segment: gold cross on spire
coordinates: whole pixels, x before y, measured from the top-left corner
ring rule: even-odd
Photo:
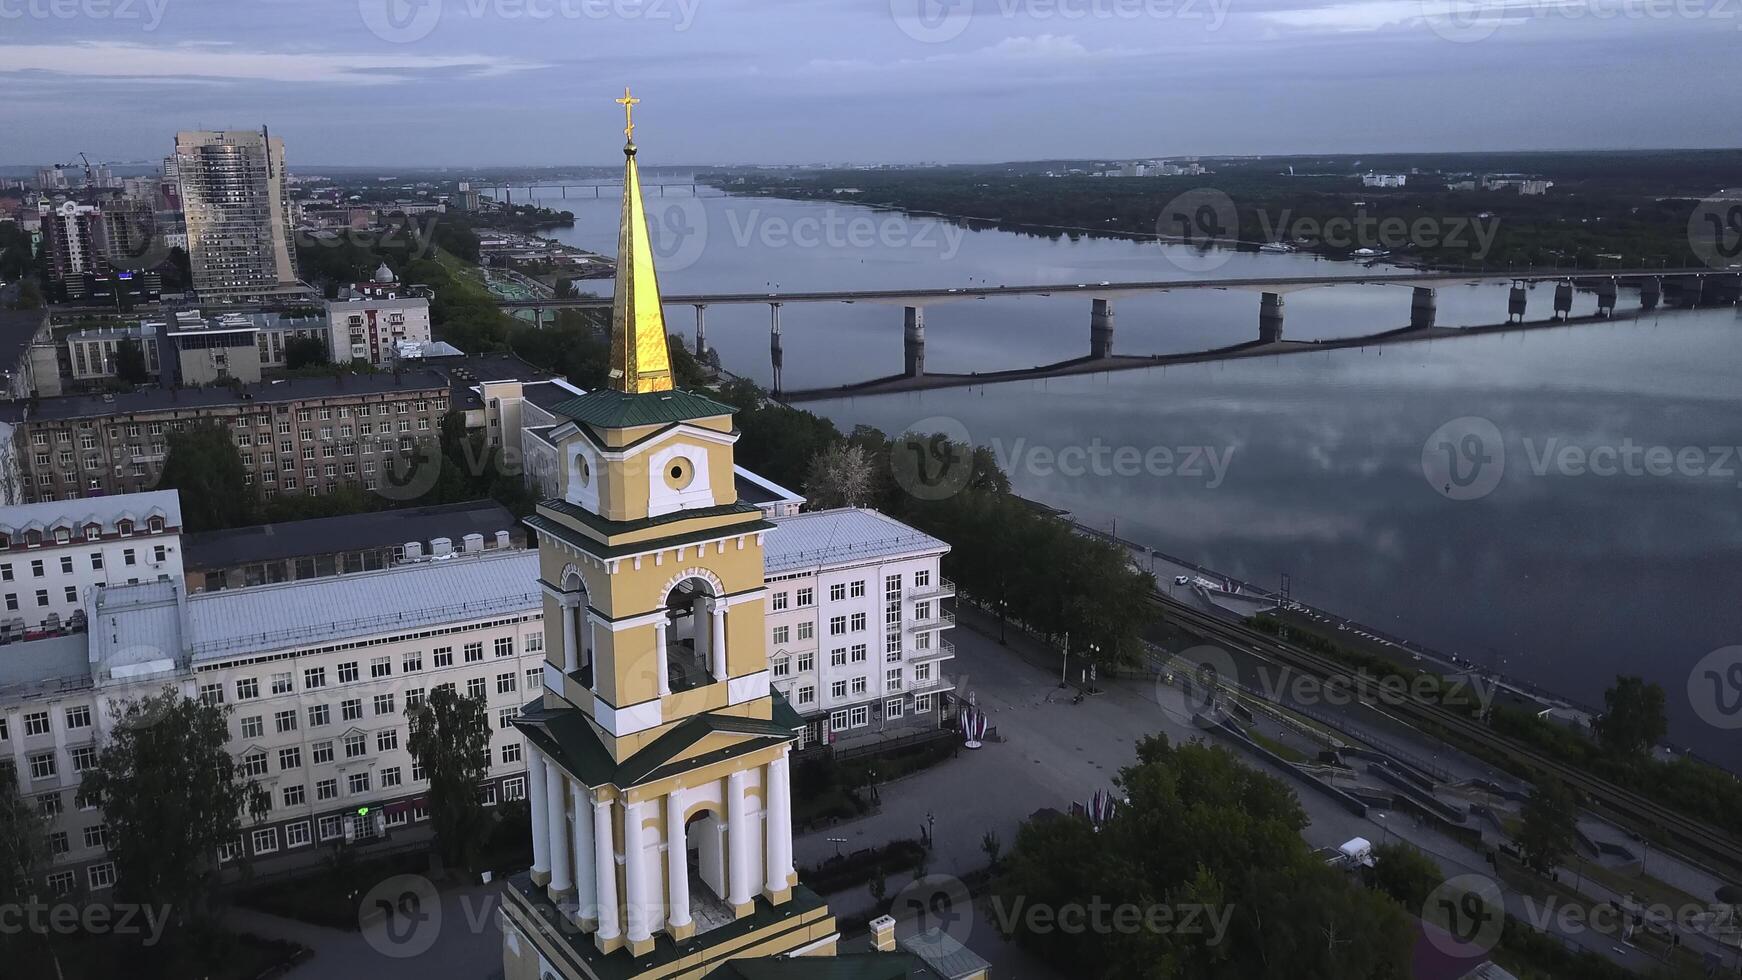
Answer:
[[[626,125],[624,131],[627,141],[632,144],[634,125],[632,115],[634,106],[638,104],[641,100],[632,96],[629,88],[626,84],[623,97],[613,101],[624,107]]]

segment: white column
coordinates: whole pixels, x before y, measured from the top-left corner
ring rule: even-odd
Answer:
[[[565,597],[561,601],[563,656],[563,668],[566,673],[572,673],[579,668],[579,653],[575,623],[576,610]]]
[[[749,842],[753,830],[749,816],[746,796],[747,770],[737,770],[729,774],[727,786],[729,864],[727,901],[735,907],[750,903],[754,870],[750,867]]]
[[[593,839],[593,820],[587,806],[588,790],[583,784],[570,780],[569,785],[572,804],[572,842],[575,866],[574,871],[578,909],[577,917],[581,919],[597,919],[597,875],[595,867],[596,856]]]
[[[542,879],[550,874],[548,841],[549,832],[546,775],[546,762],[541,751],[528,744],[526,748],[528,761],[527,779],[529,787],[533,850],[532,874]]]
[[[584,663],[592,668],[592,690],[596,693],[601,683],[600,673],[596,661],[596,639],[597,625],[589,614],[586,623],[586,634],[587,638]]]
[[[653,910],[648,903],[644,823],[646,802],[629,803],[625,810],[625,867],[627,939],[631,942],[642,942],[651,938],[650,922]]]
[[[668,624],[663,617],[654,624],[655,632],[657,683],[658,693],[662,696],[670,694],[667,638]]]
[[[767,765],[765,772],[764,796],[766,803],[765,886],[770,895],[790,887],[791,851],[792,847],[788,758],[784,753]]]
[[[714,679],[719,682],[725,682],[728,677],[725,619],[727,610],[725,601],[720,597],[712,600],[710,617],[711,627],[711,649]]]
[[[691,925],[690,902],[688,883],[687,850],[683,809],[678,795],[674,792],[667,796],[665,809],[666,823],[668,898],[667,928]]]
[[[569,834],[566,815],[566,777],[561,768],[554,763],[546,764],[547,839],[551,863],[551,875],[549,890],[553,892],[568,892],[573,887],[570,875],[569,846]]]
[[[612,805],[610,800],[600,798],[594,802],[594,830],[596,893],[599,917],[598,936],[604,940],[615,940],[619,935],[619,908],[617,890],[615,851],[613,842]]]

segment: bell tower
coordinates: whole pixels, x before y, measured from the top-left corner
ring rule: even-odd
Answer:
[[[799,718],[771,693],[764,618],[764,539],[775,527],[735,492],[732,407],[676,388],[641,195],[632,114],[638,101],[625,90],[625,165],[608,386],[554,406],[563,422],[545,434],[559,461],[557,496],[541,501],[527,523],[538,536],[547,638],[543,694],[514,721],[526,742],[535,861],[505,889],[504,958],[506,978],[702,977],[728,958],[798,955],[833,956],[838,936],[823,900],[799,885],[793,868],[789,753]]]

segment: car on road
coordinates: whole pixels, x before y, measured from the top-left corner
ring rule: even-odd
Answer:
[[[1183,575],[1175,577],[1174,584],[1177,585],[1185,585],[1189,584],[1190,580],[1189,576]]]

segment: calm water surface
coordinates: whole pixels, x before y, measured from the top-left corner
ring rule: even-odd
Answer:
[[[846,428],[862,422],[896,433],[924,419],[949,418],[1004,456],[1017,490],[1137,541],[1272,587],[1287,572],[1296,597],[1514,674],[1593,705],[1617,672],[1644,674],[1667,689],[1673,738],[1742,769],[1742,737],[1703,722],[1689,698],[1689,671],[1711,650],[1742,642],[1742,460],[1742,357],[1742,317],[1724,308],[1540,331],[811,404]],[[666,292],[938,286],[1360,272],[1357,267],[1300,256],[1236,255],[1216,270],[1197,271],[1193,255],[1128,241],[1048,239],[1001,232],[970,232],[850,206],[759,199],[650,197]],[[1088,300],[1083,296],[936,303],[927,309],[929,368],[954,372],[1028,366],[1087,352]],[[899,307],[862,304],[790,305],[782,310],[788,388],[825,385],[896,372],[901,358]],[[1222,346],[1256,337],[1257,296],[1244,292],[1198,291],[1117,301],[1116,351],[1167,352]],[[1288,295],[1286,337],[1312,339],[1369,333],[1407,323],[1410,291],[1394,286],[1347,286]],[[1423,446],[1448,421],[1471,417],[1493,423],[1502,467],[1492,491],[1474,499],[1447,499],[1423,473]],[[731,370],[768,379],[767,309],[710,307],[709,338]],[[1603,476],[1556,460],[1629,445],[1691,455],[1700,465],[1667,475]],[[608,254],[615,249],[616,201],[562,200],[549,191],[546,202],[576,211],[578,225],[555,236]],[[1457,287],[1440,290],[1441,325],[1487,324],[1504,319],[1505,287]],[[1196,475],[1111,465],[1121,446],[1129,459],[1209,453],[1222,465]],[[1068,449],[1106,452],[1104,466],[1062,471],[1050,456]],[[671,306],[668,322],[687,332],[694,313]],[[875,240],[855,245],[845,237],[856,220]],[[1532,294],[1532,316],[1547,315],[1549,291]],[[1581,293],[1574,312],[1593,310],[1595,297]]]

